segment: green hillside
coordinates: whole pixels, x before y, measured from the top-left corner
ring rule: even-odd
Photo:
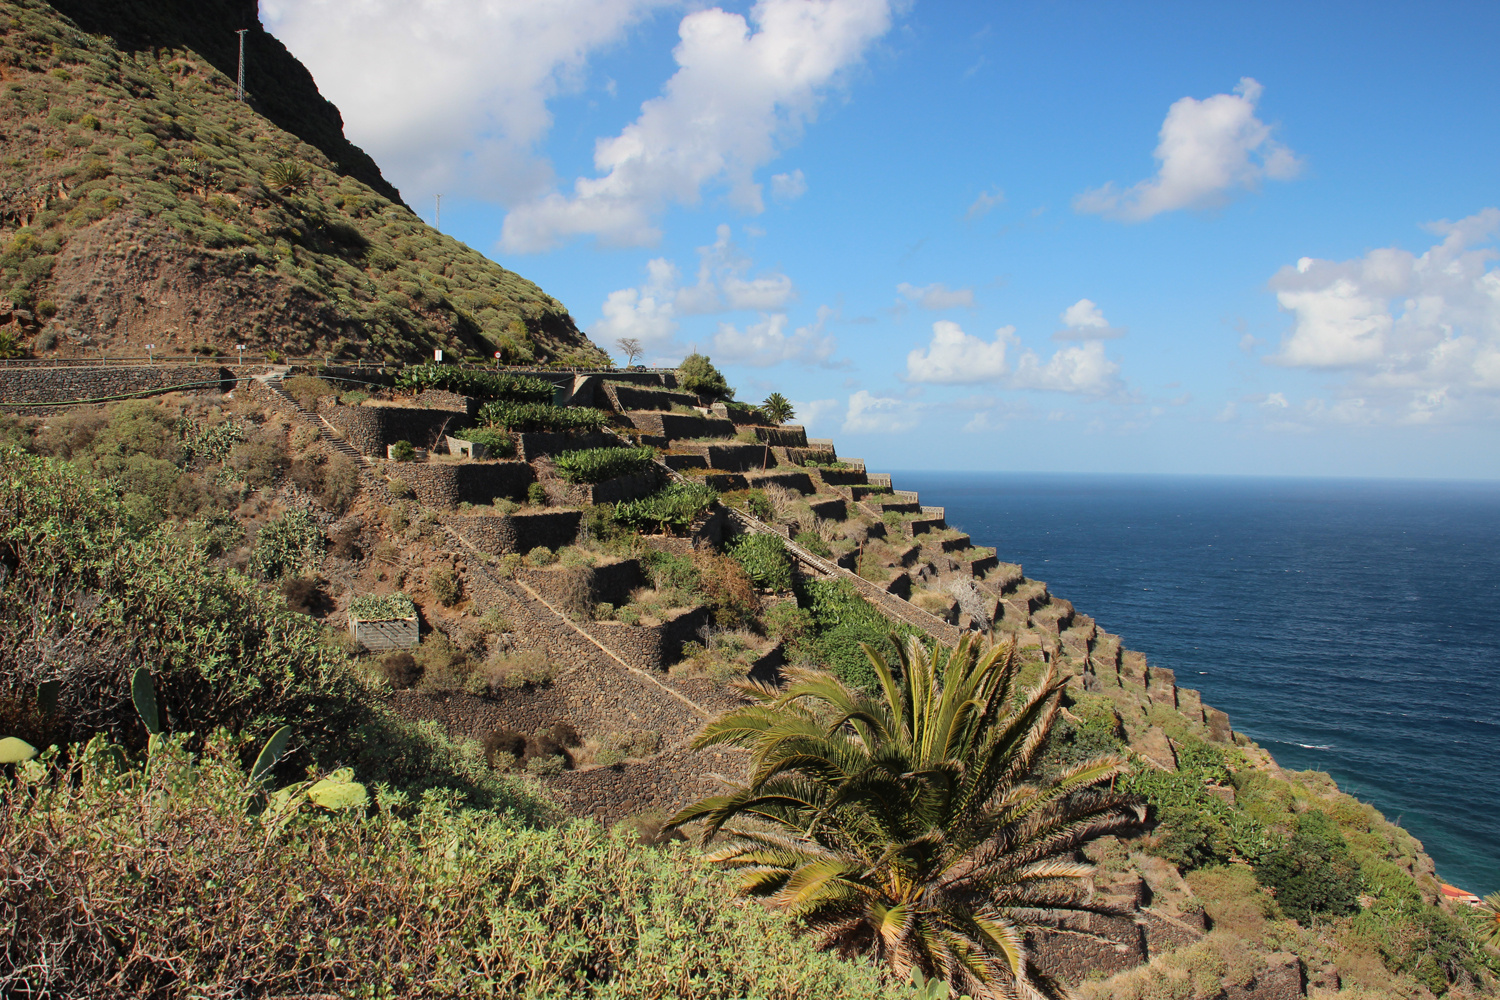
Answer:
[[[305,69],[259,28],[252,4],[111,3],[67,2],[56,7],[33,0],[0,2],[0,323],[0,349],[46,355],[138,354],[147,342],[162,352],[229,351],[238,343],[295,356],[410,357],[440,346],[457,355],[487,356],[499,349],[511,360],[599,363],[605,356],[580,333],[563,305],[526,280],[423,224],[400,200],[370,159],[343,137],[337,112],[318,93]],[[252,53],[262,59],[263,87],[247,102],[236,101],[229,44],[239,26],[253,26]]]

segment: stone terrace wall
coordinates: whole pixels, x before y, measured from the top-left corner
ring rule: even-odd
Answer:
[[[81,401],[136,394],[147,395],[173,391],[232,390],[236,383],[236,374],[249,379],[252,369],[231,369],[217,365],[161,365],[117,366],[80,366],[0,368],[0,409],[24,406],[29,410],[40,404],[66,404]]]
[[[530,461],[542,456],[568,451],[621,446],[620,438],[605,432],[525,432],[515,434],[518,457]]]
[[[681,659],[683,643],[699,640],[699,631],[709,622],[710,612],[705,606],[678,611],[657,625],[630,625],[607,621],[596,621],[585,624],[585,629],[629,664],[642,670],[662,670]]]
[[[579,510],[546,510],[534,512],[520,512],[509,515],[475,515],[453,514],[444,518],[444,523],[458,531],[480,550],[496,555],[514,552],[525,553],[538,546],[556,549],[575,541],[582,514]]]
[[[421,504],[451,510],[463,501],[473,504],[490,504],[497,498],[524,499],[529,485],[534,479],[530,465],[519,461],[452,463],[394,463],[387,467],[391,474],[410,485]]]
[[[444,450],[444,434],[471,425],[465,414],[451,410],[440,410],[390,406],[346,406],[321,404],[319,413],[338,429],[348,443],[363,455],[384,457],[388,446],[402,440],[410,441],[416,447]]]
[[[591,600],[595,603],[626,604],[632,591],[646,585],[646,579],[637,560],[627,559],[596,566],[529,568],[521,569],[522,579],[555,606],[565,605],[573,596],[576,575],[581,574],[588,585]]]

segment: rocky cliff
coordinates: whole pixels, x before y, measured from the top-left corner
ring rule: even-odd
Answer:
[[[148,342],[161,353],[224,352],[237,344],[289,354],[402,359],[440,347],[458,355],[598,363],[604,355],[582,335],[563,306],[538,287],[425,224],[408,209],[368,156],[344,138],[339,112],[320,95],[308,71],[260,26],[249,0],[7,1],[0,9],[0,297],[0,350],[49,355],[139,354]],[[247,27],[247,102],[235,100],[236,28]]]

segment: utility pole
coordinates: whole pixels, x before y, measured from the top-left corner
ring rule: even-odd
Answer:
[[[235,32],[239,37],[239,53],[236,100],[244,101],[244,90],[245,36],[248,29],[240,29]]]
[[[440,193],[435,196],[436,204],[434,228],[440,230],[441,195]]]

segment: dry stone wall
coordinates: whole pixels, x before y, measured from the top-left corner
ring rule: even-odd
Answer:
[[[43,404],[61,405],[131,395],[148,395],[176,391],[231,391],[240,377],[250,378],[250,369],[231,369],[216,365],[74,366],[0,368],[0,409],[13,408],[31,411]]]
[[[531,512],[525,511],[507,515],[478,515],[450,514],[443,522],[458,531],[480,550],[491,554],[526,553],[538,546],[556,549],[571,543],[576,538],[582,514],[579,510],[544,510]]]
[[[518,461],[497,462],[427,463],[393,463],[387,466],[388,473],[408,484],[421,504],[452,511],[459,503],[490,504],[497,498],[524,499],[534,476],[529,464]]]
[[[363,455],[383,458],[388,446],[406,439],[415,446],[438,450],[443,450],[445,434],[470,425],[468,417],[463,413],[452,410],[391,406],[343,406],[327,401],[320,403],[319,414],[338,429],[348,443]]]

